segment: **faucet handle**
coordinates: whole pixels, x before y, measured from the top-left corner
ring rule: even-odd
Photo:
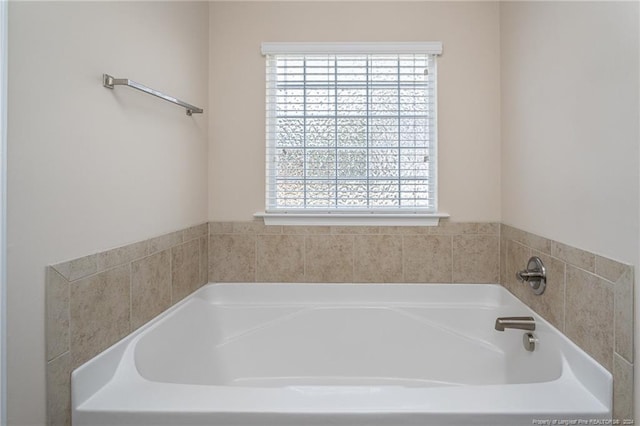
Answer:
[[[543,264],[541,258],[534,256],[529,259],[527,266],[527,269],[516,272],[517,280],[523,283],[527,282],[533,290],[536,295],[541,295],[544,291],[546,287],[546,269]]]

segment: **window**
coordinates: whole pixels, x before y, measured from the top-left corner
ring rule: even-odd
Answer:
[[[355,44],[333,43],[329,44],[263,43],[263,52],[266,56],[267,78],[266,111],[266,213],[337,214],[371,213],[434,214],[437,210],[436,163],[436,56],[441,50],[441,43],[365,43]]]

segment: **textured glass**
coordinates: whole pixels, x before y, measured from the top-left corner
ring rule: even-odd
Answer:
[[[360,88],[339,88],[337,91],[337,110],[339,115],[344,117],[345,116],[366,117],[367,113],[367,102],[368,98],[366,89]]]
[[[278,149],[275,161],[277,165],[277,176],[281,178],[289,178],[293,177],[300,178],[304,178],[304,149],[288,149]]]
[[[334,147],[336,143],[336,118],[308,118],[306,121],[306,147]]]
[[[277,137],[277,147],[303,147],[304,143],[304,118],[278,118],[276,131]]]
[[[369,156],[369,175],[374,178],[397,178],[399,174],[399,149],[371,149]]]
[[[369,183],[369,201],[371,207],[395,207],[400,205],[399,194],[399,186],[397,181],[387,180],[382,180]]]
[[[306,151],[306,161],[307,165],[306,178],[335,178],[336,172],[336,158],[334,149],[310,149]]]
[[[297,208],[304,207],[304,181],[289,181],[279,180],[276,185],[277,191],[276,195],[279,205],[283,207],[288,207]]]
[[[434,189],[430,178],[435,170],[432,166],[433,134],[434,125],[433,92],[435,81],[427,70],[431,62],[427,55],[354,55],[281,55],[268,58],[267,93],[267,157],[268,207],[273,208],[309,208],[320,209],[353,208],[361,209],[380,208],[432,208]]]
[[[334,181],[319,182],[316,181],[307,183],[307,195],[308,199],[307,204],[309,207],[316,208],[328,207],[333,208],[336,204],[336,185]]]
[[[428,137],[427,123],[426,119],[420,118],[402,118],[400,121],[400,147],[422,147],[429,148]]]
[[[338,196],[338,207],[365,208],[368,206],[368,188],[366,180],[355,180],[353,181],[340,181],[337,186]]]
[[[338,173],[337,177],[340,179],[347,179],[362,178],[366,179],[367,175],[367,149],[340,149],[337,151],[338,159]]]
[[[372,116],[391,116],[389,115],[398,116],[399,100],[398,91],[397,87],[385,88],[376,88],[375,86],[370,91],[370,103],[369,114]]]
[[[300,89],[278,89],[277,94],[276,102],[277,114],[280,116],[304,116],[304,90]]]
[[[403,205],[419,207],[428,207],[429,203],[428,184],[428,180],[419,180],[409,183],[401,184],[401,204]]]
[[[367,118],[342,118],[337,121],[338,125],[337,130],[337,147],[367,147]]]
[[[402,178],[419,178],[427,175],[429,162],[429,153],[427,149],[402,149],[400,152],[400,162],[401,166],[400,171]]]
[[[305,97],[305,110],[307,116],[326,116],[335,114],[335,91],[331,89],[307,89]]]
[[[398,118],[373,118],[369,120],[369,134],[370,146],[375,147],[397,147],[399,135],[398,128]]]

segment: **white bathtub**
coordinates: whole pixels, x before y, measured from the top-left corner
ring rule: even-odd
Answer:
[[[73,425],[426,425],[532,425],[535,421],[572,420],[590,421],[611,419],[612,377],[606,370],[499,285],[264,284],[210,284],[74,371],[72,377]],[[536,320],[537,348],[532,353],[524,350],[521,330],[496,331],[493,324],[498,316],[533,316]]]

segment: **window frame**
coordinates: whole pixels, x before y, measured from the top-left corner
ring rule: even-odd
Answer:
[[[435,127],[433,138],[430,142],[433,146],[432,151],[433,159],[430,165],[434,168],[433,177],[434,197],[432,210],[413,207],[395,208],[322,209],[305,208],[268,210],[270,181],[265,181],[265,211],[256,213],[255,217],[263,218],[266,224],[283,225],[293,224],[300,225],[355,225],[434,226],[438,224],[439,219],[450,215],[438,211],[438,167],[437,85],[437,60],[433,64],[436,84],[433,90],[434,103],[433,123]],[[270,43],[264,42],[261,49],[263,55],[289,54],[293,55],[336,54],[424,54],[439,56],[442,52],[442,42],[435,42],[345,43]],[[269,132],[268,126],[273,124],[266,115],[265,130]],[[270,100],[265,97],[265,106],[269,106]],[[265,179],[269,179],[267,171],[265,169]],[[268,167],[269,162],[267,158],[264,167]],[[268,135],[265,139],[268,145]]]

